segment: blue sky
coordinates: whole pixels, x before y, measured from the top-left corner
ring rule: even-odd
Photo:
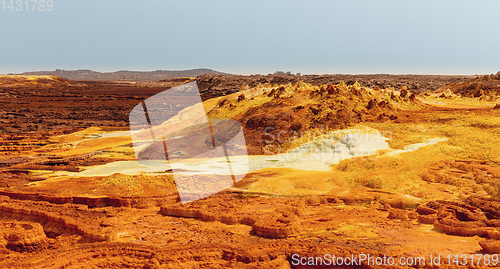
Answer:
[[[347,0],[318,0],[302,1],[286,0],[246,1],[224,0],[184,0],[180,1],[160,0],[129,1],[125,0],[53,0],[54,10],[50,12],[0,10],[0,73],[40,70],[69,69],[91,69],[101,71],[209,68],[230,73],[248,74],[257,73],[265,74],[280,70],[306,74],[345,73],[445,74],[488,74],[500,71],[500,15],[500,1],[492,0],[461,1]]]

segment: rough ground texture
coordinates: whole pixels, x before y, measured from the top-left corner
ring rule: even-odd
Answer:
[[[103,80],[114,81],[118,80],[131,81],[155,81],[173,79],[180,77],[194,77],[205,74],[223,74],[223,73],[208,69],[198,69],[174,71],[163,70],[151,71],[127,71],[105,72],[98,72],[90,70],[61,70],[60,69],[53,71],[46,71],[26,72],[19,75],[40,75],[57,76],[68,79],[75,80]]]
[[[45,131],[63,128],[82,128],[102,125],[123,127],[128,125],[128,114],[133,107],[143,100],[155,94],[185,82],[174,79],[161,82],[131,82],[85,81],[72,81],[56,77],[47,76],[40,79],[24,79],[5,76],[0,78],[0,103],[3,108],[0,112],[0,132],[13,132],[24,133],[34,131]],[[393,87],[397,89],[406,85],[410,90],[420,92],[439,88],[451,82],[463,82],[471,79],[467,77],[448,76],[374,75],[322,75],[299,76],[293,75],[261,76],[203,75],[196,78],[203,100],[240,91],[242,85],[254,86],[260,83],[283,84],[302,81],[316,85],[338,84],[342,81],[352,85],[355,81],[366,87],[373,87],[378,86],[382,88]]]
[[[343,200],[334,197],[286,198],[263,197],[233,193],[222,193],[216,196],[187,205],[171,204],[159,208],[134,209],[126,207],[104,207],[90,208],[86,205],[60,204],[3,198],[0,207],[4,235],[8,234],[10,239],[0,251],[3,256],[0,266],[5,267],[59,268],[64,267],[72,268],[93,266],[113,268],[128,267],[173,268],[212,267],[255,268],[260,266],[290,268],[293,253],[303,256],[322,256],[326,253],[344,257],[353,254],[404,256],[409,255],[427,255],[428,249],[440,253],[446,253],[446,244],[459,244],[456,240],[423,228],[416,220],[400,217],[395,221],[390,212],[392,206],[373,203],[363,206],[347,206]],[[474,239],[461,247],[479,249],[478,240]],[[359,268],[378,268],[365,263]],[[411,215],[413,211],[399,210]],[[406,244],[402,250],[400,244]]]
[[[216,80],[203,84],[208,77],[198,77],[205,99],[237,90],[246,91],[205,101],[209,117],[235,118],[243,124],[250,150],[255,154],[262,154],[262,127],[271,126],[277,130],[303,132],[325,126],[333,130],[364,124],[392,134],[391,147],[398,149],[436,137],[446,137],[448,141],[395,156],[384,156],[348,159],[322,172],[279,168],[271,168],[252,172],[230,189],[207,198],[186,204],[180,204],[174,178],[170,172],[127,176],[117,171],[107,176],[75,176],[95,166],[135,159],[129,136],[98,137],[103,134],[126,131],[129,109],[146,98],[186,80],[132,83],[120,82],[76,82],[56,78],[12,79],[0,85],[1,116],[0,151],[0,268],[308,268],[293,265],[293,255],[312,257],[328,254],[344,257],[361,254],[377,257],[430,257],[430,255],[500,253],[500,224],[498,130],[500,123],[500,111],[487,101],[432,93],[428,95],[411,93],[445,85],[452,80],[462,81],[462,77],[372,75],[352,77],[344,83],[338,83],[327,76],[310,76],[312,86],[287,80],[295,76],[264,76],[274,81],[260,81],[261,86],[240,88],[241,84],[255,84],[251,81],[215,76]],[[356,268],[381,268],[364,262]],[[297,146],[286,142],[284,148]],[[354,82],[366,79],[366,84]]]
[[[385,95],[381,92],[372,91],[360,86],[357,82],[349,86],[342,82],[334,85],[330,84],[319,87],[304,83],[298,83],[285,87],[263,87],[245,91],[238,95],[233,94],[220,99],[216,107],[208,112],[208,116],[216,118],[233,115],[232,119],[239,121],[244,126],[249,154],[260,154],[269,153],[270,146],[285,143],[294,135],[304,133],[308,130],[344,129],[361,122],[396,120],[399,103],[404,102],[411,103],[416,101],[414,94],[408,94],[403,97],[399,91],[391,99],[389,94]],[[265,143],[274,137],[272,143]]]
[[[350,85],[357,81],[363,86],[373,88],[377,86],[381,88],[386,88],[393,87],[397,89],[401,87],[406,86],[410,91],[419,92],[424,92],[430,90],[435,90],[452,82],[456,83],[465,82],[471,79],[471,77],[465,76],[443,76],[421,75],[386,75],[382,74],[366,75],[301,75],[256,75],[248,76],[230,75],[209,74],[199,76],[196,78],[200,91],[205,97],[213,97],[230,94],[239,91],[242,85],[249,85],[251,88],[259,84],[271,83],[271,85],[280,84],[295,83],[301,81],[315,85],[337,84],[343,81],[347,84]]]
[[[500,72],[495,74],[482,76],[465,82],[460,83],[454,82],[444,88],[450,89],[453,93],[460,94],[463,96],[474,97],[484,97],[496,96],[500,95]]]
[[[117,82],[95,81],[71,81],[57,77],[44,77],[36,79],[29,79],[13,76],[0,76],[0,132],[23,133],[38,131],[47,131],[59,129],[74,129],[100,125],[113,126],[128,126],[128,115],[131,109],[143,100],[155,94],[177,85],[184,83],[184,81],[162,82]]]

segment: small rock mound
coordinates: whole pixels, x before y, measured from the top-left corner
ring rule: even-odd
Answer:
[[[20,222],[16,221],[9,221],[7,222],[0,222],[0,247],[5,247],[15,251],[24,252],[31,252],[37,250],[42,249],[46,247],[48,243],[48,238],[44,232],[43,228],[39,223],[35,223],[23,221]]]
[[[298,235],[300,231],[299,225],[298,218],[296,214],[290,210],[284,209],[278,209],[268,218],[260,218],[253,226],[254,230],[256,234],[263,237],[274,238],[287,238],[294,235]]]
[[[418,206],[417,211],[419,215],[418,218],[420,222],[428,224],[433,224],[435,229],[450,235],[463,236],[479,236],[491,239],[500,239],[500,231],[497,230],[500,225],[500,202],[490,201],[482,198],[470,197],[464,202],[438,201],[432,201]]]
[[[235,202],[227,203],[227,201],[221,200],[215,206],[212,204],[204,204],[203,199],[195,203],[180,205],[174,205],[161,207],[160,213],[164,215],[177,217],[192,218],[213,222],[217,221],[228,225],[241,224],[251,226],[256,235],[268,238],[286,238],[300,234],[301,228],[299,223],[300,205],[292,206],[285,206],[279,207],[272,212],[261,212],[251,208],[250,203],[240,202]]]
[[[415,219],[419,216],[414,211],[410,211],[402,209],[392,208],[390,208],[388,218],[391,219],[399,219],[404,220]]]
[[[479,242],[479,243],[485,253],[492,254],[496,254],[500,253],[500,241],[492,240],[487,240]]]

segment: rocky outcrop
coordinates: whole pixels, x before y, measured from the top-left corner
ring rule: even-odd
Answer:
[[[500,72],[490,75],[481,76],[472,78],[467,81],[460,83],[452,83],[443,88],[448,89],[455,93],[465,97],[494,97],[500,95]]]
[[[492,254],[499,254],[500,252],[500,241],[492,240],[487,240],[479,242],[479,243],[485,253]]]
[[[199,204],[192,204],[165,206],[160,208],[160,213],[164,215],[169,216],[188,218],[195,218],[205,221],[214,222],[216,221],[230,225],[241,224],[251,226],[256,235],[269,238],[286,238],[300,234],[301,230],[298,215],[300,215],[300,205],[294,206],[282,206],[270,212],[261,212],[250,210],[245,210],[245,204],[241,203],[233,203],[230,205],[219,205],[219,207],[209,206],[197,201]]]
[[[45,234],[59,235],[65,233],[76,233],[91,241],[104,241],[111,242],[117,240],[116,232],[110,227],[101,227],[98,220],[91,218],[87,218],[84,222],[80,217],[86,215],[87,206],[75,206],[80,210],[79,218],[71,217],[64,214],[66,212],[71,212],[75,210],[73,205],[52,205],[46,202],[36,202],[12,201],[4,196],[0,202],[0,209],[1,215],[0,220],[28,220],[33,223],[39,223],[43,227]],[[33,224],[34,226],[38,227],[37,224]]]
[[[413,211],[404,210],[404,209],[391,208],[390,210],[389,208],[389,213],[388,218],[391,219],[399,219],[403,220],[416,219],[418,218],[418,214],[417,214]]]
[[[456,186],[467,186],[474,189],[483,189],[494,198],[500,198],[500,192],[498,180],[500,176],[500,167],[486,164],[486,162],[477,160],[449,160],[434,163],[428,166],[420,175],[422,179],[429,182],[446,184]]]
[[[244,92],[247,99],[251,96],[260,102],[242,100],[235,95],[228,96],[220,99],[216,108],[209,112],[208,116],[223,114],[234,109],[231,105],[244,109],[235,119],[243,124],[248,153],[252,155],[257,154],[275,154],[280,150],[288,150],[289,143],[293,144],[293,139],[303,139],[298,135],[303,135],[312,130],[331,130],[344,129],[362,122],[396,120],[398,111],[394,107],[394,105],[385,101],[382,92],[375,94],[356,83],[349,85],[342,82],[335,85],[331,84],[319,86],[298,82],[299,83],[275,86],[256,87]]]
[[[440,76],[418,75],[387,75],[383,74],[371,75],[288,75],[256,75],[246,76],[230,75],[209,74],[199,76],[195,78],[204,99],[229,94],[239,91],[242,85],[248,85],[252,87],[262,84],[268,83],[272,85],[279,84],[295,83],[301,81],[315,85],[321,85],[336,84],[342,81],[349,85],[353,84],[357,81],[362,85],[372,88],[376,87],[381,88],[387,88],[392,87],[397,89],[406,86],[409,91],[424,92],[430,90],[434,90],[453,82],[458,83],[464,82],[470,79],[470,77],[460,76]]]
[[[253,224],[253,228],[256,234],[263,237],[274,238],[285,238],[296,235],[300,234],[300,227],[299,223],[298,218],[295,213],[288,209],[277,210],[268,216],[262,216]]]
[[[0,221],[0,248],[5,247],[15,251],[23,252],[27,251],[28,252],[39,250],[47,247],[48,243],[48,239],[44,232],[43,227],[39,223],[35,223],[23,221],[17,222],[19,221]]]
[[[487,237],[489,229],[484,226],[484,223],[478,222],[464,222],[452,219],[453,218],[445,218],[439,219],[434,222],[434,227],[437,231],[441,231],[449,235],[466,236],[466,237],[475,236]]]
[[[12,199],[21,200],[40,201],[44,201],[55,204],[78,204],[85,205],[91,208],[100,207],[106,207],[110,206],[115,207],[121,207],[144,208],[159,206],[176,200],[178,197],[173,194],[159,197],[112,197],[104,196],[100,197],[82,196],[66,196],[45,194],[29,192],[25,192],[5,190],[0,190],[0,196],[6,196]]]
[[[500,224],[500,220],[497,215],[500,202],[489,201],[481,198],[474,197],[470,197],[463,203],[447,201],[432,201],[418,206],[417,211],[419,213],[418,220],[423,223],[429,224],[433,224],[436,230],[443,232],[450,235],[465,236],[479,236],[492,239],[500,239],[500,232],[496,229]]]

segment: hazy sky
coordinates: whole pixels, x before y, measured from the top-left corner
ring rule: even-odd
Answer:
[[[0,3],[0,73],[40,70],[69,69],[91,69],[100,71],[210,68],[231,73],[269,73],[279,70],[306,73],[406,73],[476,74],[495,73],[500,70],[500,1],[494,0],[447,1],[431,0],[373,0],[359,1],[311,0],[307,1],[279,0],[252,1],[222,0],[141,0],[53,0],[54,10],[49,12],[31,11],[11,11]],[[11,0],[5,0],[7,7]]]

